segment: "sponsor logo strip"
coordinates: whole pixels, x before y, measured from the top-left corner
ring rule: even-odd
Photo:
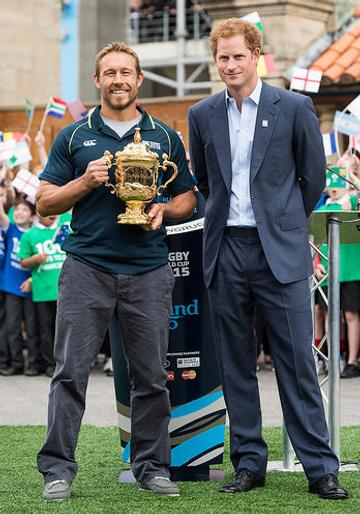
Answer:
[[[203,229],[204,227],[204,218],[202,218],[197,220],[177,225],[170,226],[166,227],[167,235],[172,235],[180,233],[189,232]]]
[[[178,358],[177,361],[177,367],[180,368],[199,367],[200,367],[200,357],[191,357],[187,358]]]

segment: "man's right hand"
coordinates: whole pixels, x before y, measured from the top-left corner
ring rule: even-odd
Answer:
[[[98,187],[103,184],[108,180],[109,176],[108,171],[108,167],[106,163],[104,158],[102,158],[97,160],[89,162],[85,172],[82,178],[86,185],[88,189],[93,189]]]

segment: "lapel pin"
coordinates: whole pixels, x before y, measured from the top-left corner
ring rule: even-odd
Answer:
[[[267,128],[268,126],[268,120],[262,120],[262,126],[263,128]]]

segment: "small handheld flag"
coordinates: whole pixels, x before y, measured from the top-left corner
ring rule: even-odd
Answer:
[[[18,132],[2,132],[0,135],[0,160],[7,161],[8,166],[12,167],[17,164],[17,158],[16,154],[19,149],[23,148],[23,150],[28,151],[28,148],[25,141],[21,141],[22,133]],[[31,160],[31,155],[30,158],[25,159],[24,162]],[[23,144],[18,147],[17,149],[17,145],[21,143]],[[24,144],[26,145],[26,150],[23,145]]]
[[[74,121],[78,121],[83,118],[87,115],[88,111],[81,101],[78,100],[67,104],[67,107],[70,114],[74,120]]]
[[[67,103],[63,100],[59,98],[55,97],[51,97],[49,100],[45,110],[44,113],[40,126],[39,131],[43,133],[44,126],[48,115],[59,118],[63,118],[65,114]]]
[[[295,68],[292,77],[290,85],[290,90],[297,90],[301,91],[317,93],[319,89],[322,76],[322,72],[315,70],[310,70],[303,68]]]
[[[31,131],[30,130],[32,124],[35,107],[33,103],[27,98],[26,97],[25,104],[25,109],[26,115],[28,119],[28,124],[26,129],[25,134],[27,134]]]
[[[26,97],[25,104],[25,108],[26,114],[29,120],[32,116],[34,111],[34,106],[32,102],[27,98]]]
[[[13,149],[15,148],[16,142],[15,140],[11,140],[9,141],[1,141],[0,144],[0,160],[2,160],[4,164],[13,154]]]
[[[27,194],[30,198],[35,198],[36,193],[40,184],[40,181],[37,176],[28,171],[24,169],[20,169],[16,175],[15,179],[12,182],[13,187],[15,188],[20,192]]]
[[[65,222],[64,224],[60,225],[55,234],[53,239],[53,243],[56,244],[56,243],[60,245],[60,247],[67,237],[72,231],[70,227],[70,222]]]
[[[20,132],[4,132],[3,135],[3,140],[4,142],[11,141],[19,142],[20,141],[22,137],[22,133]]]
[[[360,153],[360,135],[358,136],[350,136],[349,139],[349,144],[350,148],[355,150]]]
[[[240,18],[242,19],[249,22],[254,24],[258,29],[261,32],[263,32],[263,27],[259,13],[256,11],[254,11]]]
[[[360,131],[360,120],[350,114],[345,113],[340,111],[336,111],[333,126],[335,131],[340,132],[349,136],[355,136],[359,135]]]
[[[360,119],[360,93],[346,108],[346,110],[350,111],[356,118]]]
[[[11,168],[20,164],[24,164],[24,163],[32,160],[32,156],[25,140],[16,143],[14,147],[10,151],[9,156],[7,160],[7,165]]]
[[[337,148],[336,146],[335,133],[333,132],[329,133],[327,133],[322,135],[323,139],[323,144],[324,148],[325,156],[329,156],[333,154],[337,153]]]
[[[49,101],[47,109],[48,109],[48,115],[51,116],[59,118],[63,118],[65,115],[66,108],[67,104],[64,100],[60,99],[61,98],[51,97]]]
[[[275,70],[274,62],[272,54],[266,54],[264,55],[260,55],[260,57],[257,66],[257,73],[259,77],[261,77],[267,75]]]

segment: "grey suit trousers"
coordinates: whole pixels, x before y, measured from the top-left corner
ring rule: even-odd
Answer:
[[[267,460],[267,446],[261,435],[261,413],[256,372],[257,351],[254,330],[254,309],[255,305],[266,326],[277,379],[286,428],[297,455],[302,463],[309,482],[313,483],[327,473],[337,474],[339,466],[338,459],[330,448],[328,434],[312,350],[312,320],[308,279],[283,285],[275,279],[266,261],[257,230],[243,228],[224,236],[216,274],[209,292],[220,371],[230,422],[230,447],[231,459],[235,470],[246,468],[260,475],[265,475]]]

